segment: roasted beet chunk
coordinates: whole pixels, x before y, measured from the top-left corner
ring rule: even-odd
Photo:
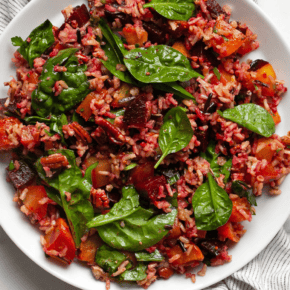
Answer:
[[[226,13],[222,8],[216,1],[217,0],[207,0],[206,4],[207,6],[207,8],[210,13],[212,18],[216,19],[219,15],[223,14],[227,14]]]
[[[113,22],[117,19],[119,19],[123,27],[125,24],[132,23],[131,19],[129,15],[122,12],[118,11],[118,5],[114,3],[110,7],[112,6],[113,7],[117,9],[113,12],[113,9],[109,10],[105,8],[105,16],[109,22]]]
[[[147,162],[145,163],[144,163],[135,167],[131,172],[129,179],[129,183],[131,184],[131,183],[136,187],[137,184],[142,182],[144,180],[154,176],[154,163],[152,162]]]
[[[201,152],[205,152],[207,147],[209,143],[209,137],[208,130],[204,131],[198,130],[194,133],[197,139],[200,143],[200,148]]]
[[[162,187],[165,188],[167,181],[165,177],[163,176],[153,176],[146,179],[142,181],[142,182],[135,185],[136,189],[139,193],[145,200],[149,198],[151,202],[165,198],[165,194],[161,191],[160,190],[160,186],[164,186]]]
[[[166,32],[152,22],[143,22],[143,26],[146,31],[147,31],[148,35],[148,40],[150,40],[153,44],[155,43],[162,44],[166,42]]]
[[[81,27],[87,23],[90,19],[90,15],[85,4],[83,4],[83,5],[75,7],[72,13],[69,17],[67,21],[67,23],[71,24],[74,19],[78,24],[79,27]]]
[[[258,60],[253,61],[251,64],[249,71],[256,71],[269,63],[270,62],[265,61],[261,59],[256,59]]]
[[[20,188],[24,186],[28,185],[31,183],[35,176],[35,174],[32,170],[28,165],[27,163],[22,160],[18,161],[16,161],[14,162],[20,164],[16,166],[16,163],[15,165],[16,168],[10,171],[9,169],[8,171],[8,175],[11,181],[16,188]]]
[[[146,96],[142,95],[139,96],[139,97],[132,101],[125,111],[123,120],[127,127],[131,128],[135,128],[139,129],[144,128],[144,127],[149,119],[151,114],[151,105],[147,100]]]

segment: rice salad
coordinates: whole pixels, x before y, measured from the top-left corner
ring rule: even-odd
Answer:
[[[16,191],[13,199],[27,218],[41,230],[40,243],[47,258],[58,260],[68,265],[77,260],[90,267],[94,278],[104,282],[107,290],[112,282],[133,282],[146,289],[158,279],[168,279],[174,274],[181,274],[195,282],[198,276],[204,276],[208,267],[222,266],[233,259],[228,251],[246,234],[246,222],[250,222],[255,214],[256,199],[267,184],[267,193],[274,196],[281,193],[279,186],[290,171],[290,134],[281,137],[275,134],[275,126],[281,122],[277,107],[287,89],[282,81],[277,79],[274,67],[265,59],[241,61],[242,57],[259,48],[258,36],[245,24],[231,19],[231,9],[227,6],[221,7],[217,0],[150,0],[88,0],[88,4],[75,7],[71,5],[63,9],[64,22],[59,28],[47,20],[33,30],[25,40],[18,36],[12,37],[11,42],[17,49],[12,60],[16,68],[16,77],[5,83],[8,88],[8,97],[1,99],[0,146],[2,153],[11,152],[11,160],[7,168],[7,181],[13,185]]]

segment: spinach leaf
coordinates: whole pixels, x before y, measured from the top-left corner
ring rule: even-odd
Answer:
[[[225,110],[224,112],[218,111],[219,114],[224,118],[234,122],[252,131],[265,137],[271,137],[275,132],[275,124],[272,117],[270,113],[260,106],[252,103],[248,103],[246,104],[242,104],[230,109]]]
[[[125,109],[121,108],[122,109],[115,110],[111,110],[110,113],[114,114],[116,117],[123,116],[125,112]],[[106,118],[106,121],[107,119],[110,123],[114,124],[115,119],[113,118]]]
[[[178,198],[178,192],[175,192],[171,198],[171,196],[167,196],[166,199],[173,207],[178,208],[178,201],[177,196]]]
[[[52,29],[52,25],[50,21],[46,19],[46,21],[32,31],[27,39],[24,41],[19,37],[14,37],[11,39],[14,46],[21,46],[18,50],[21,55],[27,60],[31,68],[33,68],[33,63],[34,59],[42,55],[54,42],[54,37]],[[26,40],[30,39],[29,41]]]
[[[45,187],[46,191],[48,197],[54,201],[59,205],[62,206],[62,203],[59,191],[52,187]]]
[[[108,57],[108,61],[101,60],[104,65],[111,73],[122,81],[127,82],[125,83],[135,84],[135,80],[133,79],[128,71],[121,71],[116,69],[117,64],[124,64],[123,57],[123,53],[126,52],[126,51],[121,40],[119,39],[117,35],[113,34],[113,33],[110,28],[106,22],[102,17],[99,22],[99,26],[101,29],[102,33],[105,38],[106,44],[102,46],[102,48],[105,52],[106,56]]]
[[[90,166],[87,170],[84,177],[82,177],[82,172],[76,164],[75,156],[73,151],[65,149],[59,149],[61,150],[48,151],[48,155],[59,153],[67,157],[70,167],[66,169],[59,174],[47,178],[39,159],[38,159],[35,165],[36,168],[40,177],[44,180],[52,187],[59,191],[61,200],[61,204],[65,212],[70,225],[73,236],[77,247],[81,244],[81,238],[88,230],[86,226],[86,223],[93,218],[94,213],[92,205],[89,201],[91,185],[91,171],[99,164],[97,163]],[[71,200],[67,202],[67,198],[65,192],[71,193]]]
[[[44,118],[36,116],[25,117],[24,119],[27,123],[32,124],[36,124],[36,122],[43,123],[50,126],[50,133],[56,134],[54,133],[56,133],[60,135],[62,144],[66,145],[66,144],[63,133],[62,128],[63,125],[67,125],[68,123],[67,118],[65,114],[63,114],[59,116],[50,116],[50,118]]]
[[[152,261],[162,261],[165,259],[157,249],[152,253],[150,253],[146,251],[136,252],[135,254],[137,261],[149,262]]]
[[[126,256],[122,253],[113,249],[110,247],[106,245],[102,245],[97,251],[97,253],[95,259],[96,263],[111,275],[115,272],[116,272],[121,263],[125,261],[126,260]]]
[[[157,89],[158,90],[164,91],[168,93],[172,93],[177,96],[183,99],[192,99],[196,104],[195,98],[193,95],[188,92],[181,86],[175,82],[170,82],[166,83],[157,83],[152,84],[153,88]]]
[[[145,8],[151,7],[155,9],[158,13],[167,18],[172,20],[176,20],[187,21],[192,15],[195,9],[195,5],[194,5],[192,0],[152,0],[152,1],[142,6]]]
[[[119,279],[123,281],[139,281],[145,279],[147,276],[146,269],[147,271],[147,265],[146,265],[143,263],[138,263],[136,267],[134,269],[128,270],[127,270],[120,275]]]
[[[165,228],[166,225],[173,225],[177,213],[177,209],[172,209],[171,213],[154,216],[153,210],[142,209],[139,205],[139,195],[132,185],[127,187],[123,187],[122,191],[123,197],[119,202],[115,204],[109,213],[94,218],[86,224],[90,228],[97,227],[98,232],[103,241],[112,247],[120,250],[139,251],[151,246],[160,241],[168,232]]]
[[[210,168],[211,168],[213,172],[215,177],[219,177],[221,173],[222,174],[225,175],[224,179],[224,183],[226,183],[227,182],[230,175],[230,171],[232,166],[232,159],[227,160],[224,165],[220,166],[217,162],[219,156],[220,155],[215,153],[215,145],[214,141],[211,140],[206,150],[206,152],[203,152],[199,155],[210,163]]]
[[[50,114],[57,115],[69,110],[81,101],[90,92],[89,87],[89,83],[84,72],[87,68],[86,65],[79,65],[78,58],[74,55],[78,49],[71,48],[60,51],[57,56],[49,59],[44,66],[42,73],[39,79],[40,81],[38,88],[32,92],[32,107],[40,117],[46,117]],[[68,88],[64,90],[56,97],[53,88],[56,82],[62,80],[67,84]],[[63,72],[54,72],[54,66],[56,65],[66,66],[67,71]]]
[[[158,83],[180,81],[187,81],[193,78],[199,77],[200,75],[192,69],[189,61],[183,54],[169,46],[164,45],[160,45],[154,46],[154,45],[147,48],[137,48],[127,52],[124,56],[124,62],[131,74],[139,81],[145,83]]]
[[[203,184],[196,190],[192,199],[192,204],[194,211],[196,225],[198,230],[204,230],[209,231],[214,230],[223,225],[227,222],[231,214],[233,205],[225,190],[218,186],[215,180],[209,172],[208,174],[208,180]]]
[[[108,224],[115,221],[119,221],[130,215],[136,211],[138,209],[139,205],[139,196],[137,192],[133,186],[126,186],[122,188],[122,199],[117,203],[115,203],[111,210],[107,214],[98,216],[92,219],[87,225],[89,228],[96,227]]]
[[[256,206],[257,206],[255,195],[250,190],[250,186],[244,182],[239,180],[235,180],[237,181],[233,181],[232,184],[231,188],[233,192],[234,193],[238,195],[238,196],[242,198],[242,197],[246,197],[250,204]]]
[[[159,138],[158,140],[159,146],[163,154],[154,167],[156,169],[165,157],[169,154],[177,152],[186,147],[189,143],[193,135],[193,130],[184,108],[180,107],[175,107],[170,110],[164,117],[164,122],[160,130]]]

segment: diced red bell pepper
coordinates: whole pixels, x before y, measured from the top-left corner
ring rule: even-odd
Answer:
[[[12,139],[9,139],[9,135],[7,132],[7,130],[11,130],[14,125],[21,124],[21,123],[18,119],[13,117],[8,117],[10,118],[1,119],[0,122],[0,150],[9,150],[15,148],[19,147],[18,146],[19,137],[13,135],[13,139],[16,138],[16,140],[14,140],[18,142],[13,142]]]
[[[201,251],[200,248],[193,243],[190,244],[193,246],[193,247],[189,255],[187,255],[187,252],[183,252],[183,251],[179,245],[175,245],[174,247],[166,249],[166,253],[169,259],[176,255],[179,255],[179,258],[174,261],[173,261],[172,265],[177,266],[187,266],[191,264],[196,261],[203,261],[204,257],[204,256]]]
[[[45,204],[40,203],[41,200],[47,197],[47,194],[45,189],[44,186],[39,185],[41,186],[34,185],[36,186],[30,186],[26,187],[27,192],[24,201],[23,199],[23,203],[26,207],[33,215],[35,219],[40,220],[44,218],[46,216],[47,212],[47,208],[48,204],[44,203]]]
[[[99,234],[94,234],[96,235],[89,236],[85,242],[81,242],[81,243],[78,256],[77,257],[79,260],[84,261],[90,263],[94,263],[97,250],[103,243],[101,239],[98,235]]]
[[[45,253],[55,258],[59,258],[69,264],[71,263],[75,256],[76,250],[75,244],[71,233],[69,227],[64,219],[58,218],[56,221],[56,225],[53,230],[48,233],[44,236],[45,242],[44,249]]]
[[[85,160],[84,163],[85,168],[88,168],[89,166],[98,162],[98,163],[97,167],[93,169],[92,174],[92,179],[93,187],[97,189],[110,183],[110,178],[108,175],[104,175],[99,173],[101,171],[106,171],[111,172],[111,163],[109,159],[98,159],[94,156],[91,156]]]
[[[231,215],[229,221],[234,222],[241,222],[246,220],[251,221],[252,217],[251,210],[251,206],[247,199],[248,198],[242,197],[244,198],[237,197],[239,198],[232,199],[233,207]],[[242,213],[240,212],[244,212],[244,216]]]

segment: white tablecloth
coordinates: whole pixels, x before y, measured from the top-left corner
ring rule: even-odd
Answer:
[[[268,247],[257,257],[250,264],[251,267],[247,266],[222,282],[207,289],[216,290],[290,290],[290,217],[284,225],[285,231],[281,230]],[[13,243],[0,226],[0,290],[78,290],[78,289],[63,282],[43,270],[23,254]],[[282,31],[289,41],[290,45],[289,13],[290,9],[290,0],[255,0],[273,20]],[[0,0],[0,33],[7,24],[11,16],[15,16],[15,10],[24,5],[27,0]],[[277,259],[278,263],[275,267],[276,271],[263,276],[268,269],[262,268],[270,257],[273,264]]]

